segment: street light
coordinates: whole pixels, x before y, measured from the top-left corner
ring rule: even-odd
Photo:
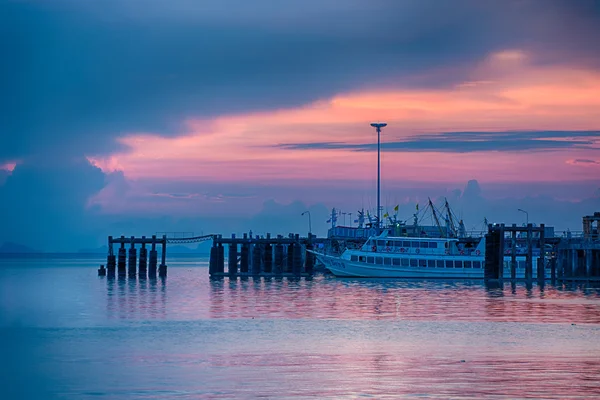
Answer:
[[[311,217],[310,211],[307,210],[307,211],[301,213],[302,217],[303,216],[306,214],[308,214],[309,222],[309,235],[312,234]]]
[[[381,226],[381,221],[380,214],[381,210],[380,203],[380,138],[381,128],[387,126],[387,123],[371,123],[370,125],[376,129],[377,133],[377,218],[378,230]]]
[[[522,212],[526,214],[526,222],[528,226],[528,212],[524,210],[519,208],[518,211]]]

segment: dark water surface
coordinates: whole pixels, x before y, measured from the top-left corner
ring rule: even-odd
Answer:
[[[320,275],[311,280],[263,279],[209,281],[206,259],[170,259],[167,280],[97,278],[96,269],[102,260],[69,257],[61,259],[0,259],[0,327],[1,337],[0,398],[122,399],[203,398],[543,398],[600,398],[600,289],[585,286],[528,288],[521,284],[488,290],[481,282],[459,282],[339,279]]]

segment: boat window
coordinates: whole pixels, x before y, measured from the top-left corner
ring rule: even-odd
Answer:
[[[420,260],[419,261],[419,266],[422,267],[426,267],[427,265],[427,261],[422,259]]]
[[[403,258],[402,260],[401,258],[401,263],[403,267],[405,267],[409,266],[409,259],[405,258]]]
[[[428,260],[428,267],[430,268],[434,268],[436,263],[435,264],[435,260]]]
[[[391,258],[386,257],[385,259],[384,257],[384,265],[391,265]]]
[[[437,242],[429,242],[429,248],[437,248]]]
[[[454,264],[453,266],[453,261],[451,260],[446,260],[446,268],[453,268]]]
[[[419,244],[420,243],[415,241],[411,243],[411,247],[418,248],[420,247]]]
[[[464,261],[464,267],[467,268],[472,268],[472,261]]]
[[[445,248],[448,248],[449,247],[449,243],[447,242],[445,242],[444,245]]]
[[[392,247],[394,245],[393,241],[388,240],[387,242],[386,240],[386,246],[388,247]]]
[[[444,268],[444,260],[437,260],[437,267],[440,268]]]
[[[411,242],[409,241],[403,241],[403,247],[409,248],[410,246],[411,248]]]
[[[457,268],[462,268],[463,266],[463,262],[460,260],[456,260],[455,263],[454,267]]]
[[[358,261],[358,256],[354,255],[351,256],[351,261]]]
[[[362,256],[359,257],[359,262],[366,262],[366,257]]]
[[[394,241],[393,243],[394,247],[398,248],[402,247],[402,242],[400,241]]]
[[[383,240],[378,240],[377,243],[377,245],[382,247],[385,246],[385,241]]]
[[[393,265],[398,266],[400,266],[400,259],[398,258],[394,258],[393,261]]]
[[[368,257],[367,258],[367,263],[372,264],[374,263],[374,257],[370,256]]]
[[[525,262],[523,261],[518,261],[518,268],[523,269],[525,268]]]
[[[418,265],[418,260],[416,259],[410,259],[410,266],[413,267],[417,267]]]
[[[420,242],[420,247],[423,248],[428,248],[429,246],[428,247],[428,242]]]
[[[479,261],[473,261],[473,268],[481,268],[481,262]]]
[[[375,264],[383,264],[383,260],[382,257],[375,257]]]

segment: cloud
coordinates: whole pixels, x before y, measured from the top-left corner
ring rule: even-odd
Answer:
[[[260,110],[299,106],[345,92],[384,87],[447,87],[464,82],[464,68],[491,53],[513,49],[525,49],[543,56],[540,62],[571,60],[579,66],[599,65],[594,39],[600,30],[593,2],[552,1],[543,3],[515,1],[501,4],[464,1],[448,4],[432,1],[385,2],[371,3],[349,1],[342,10],[336,2],[316,0],[294,3],[226,1],[147,1],[144,5],[124,0],[112,1],[110,5],[68,0],[35,0],[3,3],[0,15],[0,51],[7,57],[0,70],[0,133],[0,160],[22,158],[34,154],[57,158],[60,154],[103,155],[127,149],[113,139],[131,132],[152,132],[165,136],[180,135],[182,122],[191,116],[205,118]],[[443,73],[431,73],[441,66],[447,70]],[[421,79],[405,79],[421,73]],[[555,26],[568,26],[566,32]]]
[[[383,146],[383,151],[416,152],[443,152],[462,153],[488,151],[504,151],[508,152],[553,150],[574,148],[600,150],[598,144],[600,140],[600,131],[510,131],[508,132],[445,132],[437,134],[416,135],[408,136],[402,141],[386,141]],[[355,144],[335,142],[312,142],[309,143],[280,144],[276,147],[289,150],[307,150],[332,149],[358,151],[377,151],[377,144],[371,143],[363,143]]]
[[[86,210],[87,199],[102,188],[104,183],[104,175],[99,169],[92,166],[84,158],[78,159],[65,159],[59,164],[45,164],[41,161],[30,164],[25,163],[17,165],[0,190],[0,218],[2,225],[0,232],[0,242],[10,241],[27,245],[38,250],[59,251],[72,248],[85,239],[85,233],[89,233],[88,226],[95,223],[94,219]]]
[[[595,160],[587,159],[574,159],[572,160],[568,160],[567,163],[573,165],[574,165],[595,166],[600,165],[600,162]]]

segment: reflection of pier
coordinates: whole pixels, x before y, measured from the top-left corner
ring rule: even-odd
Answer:
[[[313,273],[315,261],[314,255],[306,251],[312,249],[315,243],[324,241],[313,235],[303,239],[297,234],[290,234],[287,238],[280,235],[273,237],[268,232],[265,238],[249,236],[245,233],[241,239],[233,235],[229,238],[224,238],[220,235],[214,236],[210,256],[209,272],[212,277],[225,276],[233,277],[242,276],[309,276]],[[225,272],[225,252],[224,245],[228,245],[228,253],[227,272]]]

